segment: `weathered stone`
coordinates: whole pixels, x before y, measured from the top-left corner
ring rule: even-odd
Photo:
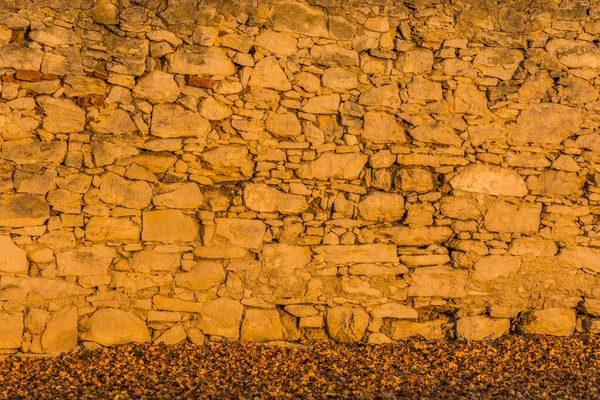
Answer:
[[[401,103],[398,88],[395,84],[393,85],[383,85],[385,86],[371,88],[362,93],[359,98],[359,104],[367,106],[380,106],[395,109],[399,107]]]
[[[13,182],[18,193],[29,193],[43,195],[56,188],[56,179],[57,175],[56,171],[50,170],[45,170],[43,173],[31,175],[22,175],[18,173],[13,176]]]
[[[29,265],[25,251],[17,247],[9,236],[1,235],[0,238],[0,272],[5,272],[17,274],[28,274]]]
[[[399,275],[404,274],[408,272],[408,268],[403,265],[399,265],[389,266],[377,264],[369,263],[363,263],[359,264],[356,264],[349,266],[348,274],[353,275],[370,276],[391,275]]]
[[[580,109],[563,105],[547,103],[543,103],[534,105],[521,112],[517,120],[517,127],[511,137],[512,140],[518,142],[532,142],[538,144],[558,144],[579,130],[579,126],[581,123],[581,113]]]
[[[600,250],[586,247],[577,247],[568,249],[562,249],[557,258],[560,262],[569,267],[579,269],[586,269],[597,273],[600,272]]]
[[[311,47],[310,55],[314,64],[328,66],[359,66],[359,57],[356,51],[343,48],[336,45],[319,45]]]
[[[121,135],[128,135],[137,131],[137,127],[127,112],[119,108],[104,108],[89,125],[92,130],[97,133]]]
[[[458,336],[465,339],[478,341],[485,340],[494,340],[508,333],[510,329],[510,320],[506,319],[496,319],[483,316],[471,316],[458,319],[456,326]]]
[[[410,136],[417,140],[422,142],[439,144],[460,147],[463,141],[455,134],[453,129],[447,127],[434,122],[428,122],[423,124],[422,124],[409,132]]]
[[[337,114],[340,104],[340,96],[337,94],[333,94],[329,95],[323,95],[310,98],[306,102],[303,106],[302,109],[303,112],[315,114]]]
[[[0,226],[11,227],[18,227],[37,226],[43,224],[49,217],[49,207],[45,200],[40,196],[32,194],[5,194],[0,196]]]
[[[511,256],[492,255],[483,257],[475,264],[472,278],[479,281],[487,281],[496,279],[502,277],[506,277],[513,273],[517,272],[521,266],[521,260],[517,257]]]
[[[443,100],[443,96],[442,87],[440,83],[427,80],[427,79],[415,77],[407,84],[408,94],[410,98],[415,100],[432,101],[438,101]]]
[[[155,106],[152,115],[151,134],[163,138],[188,137],[195,137],[201,140],[205,140],[207,135],[211,128],[210,123],[197,112],[189,111],[178,105],[172,104],[160,104]]]
[[[187,183],[178,183],[159,186],[156,191],[152,200],[153,204],[157,206],[161,206],[169,208],[183,209],[190,208],[200,208],[203,202],[203,196],[200,189],[196,183],[189,182]]]
[[[214,47],[203,47],[201,51],[192,53],[185,50],[180,50],[171,55],[166,55],[170,68],[170,72],[188,75],[219,75],[226,76],[234,74],[236,70],[235,66],[227,56],[223,49]]]
[[[171,74],[160,71],[153,71],[141,78],[133,90],[133,93],[136,97],[147,100],[154,104],[159,103],[171,103],[176,101],[180,93],[180,89],[178,85]]]
[[[265,268],[270,269],[278,269],[289,270],[303,268],[309,263],[311,262],[312,257],[311,252],[309,247],[301,246],[294,246],[286,244],[270,244],[264,246],[263,250],[264,264]]]
[[[120,310],[112,308],[105,308],[97,310],[91,317],[89,330],[82,335],[82,339],[88,341],[95,342],[105,346],[130,343],[133,342],[151,342],[150,334],[146,326],[145,322],[130,312]]]
[[[363,245],[338,245],[318,246],[314,248],[315,255],[321,257],[324,261],[338,264],[359,263],[382,262],[389,262],[393,263],[398,262],[397,249],[395,245],[379,244],[367,244]]]
[[[310,7],[301,3],[293,2],[281,2],[273,5],[270,12],[268,22],[270,28],[277,31],[288,32],[304,35],[318,37],[328,37],[327,20],[326,14],[319,10]]]
[[[208,290],[213,287],[217,286],[224,282],[226,277],[226,273],[222,263],[218,261],[200,261],[190,272],[175,274],[175,285],[179,287],[196,291],[199,290]]]
[[[403,128],[399,125],[394,116],[388,113],[371,111],[373,112],[367,112],[364,116],[364,127],[362,135],[365,139],[372,141],[374,143],[405,143],[407,139]]]
[[[252,176],[255,164],[252,160],[247,148],[243,146],[238,146],[233,145],[229,146],[221,146],[207,150],[202,153],[202,158],[210,167],[215,173],[222,174],[236,178],[248,177]]]
[[[510,80],[513,76],[520,63],[521,63],[524,57],[521,51],[513,49],[489,48],[485,48],[478,53],[473,62],[473,65],[485,75],[499,78],[503,80]]]
[[[250,78],[248,85],[250,86],[262,88],[269,88],[282,91],[290,90],[292,86],[288,80],[286,74],[278,63],[276,57],[266,57],[256,64]]]
[[[445,266],[436,266],[434,267],[424,267],[415,270],[411,276],[412,282],[409,289],[409,296],[418,297],[429,297],[458,298],[464,297],[468,294],[465,289],[468,279],[468,271],[453,268]]]
[[[226,218],[215,218],[215,231],[212,240],[213,243],[224,244],[230,244],[246,248],[254,249],[258,249],[262,243],[266,230],[266,226],[262,221],[246,219]]]
[[[239,339],[240,327],[242,321],[243,307],[239,301],[227,298],[219,298],[208,303],[203,306],[198,326],[205,335],[213,335],[235,340]]]
[[[284,338],[284,328],[281,322],[279,314],[276,310],[252,309],[248,309],[245,313],[244,320],[242,324],[240,340],[246,342],[259,342],[281,340]]]
[[[33,40],[41,44],[52,47],[63,45],[73,45],[80,44],[83,40],[72,30],[55,25],[42,30],[34,30],[29,33],[29,37]]]
[[[397,61],[400,70],[405,73],[420,74],[428,72],[432,70],[433,63],[434,59],[433,54],[430,50],[422,49],[417,49],[406,52],[400,54]]]
[[[305,179],[312,179],[327,180],[331,178],[348,179],[357,179],[361,173],[363,168],[368,160],[368,156],[358,153],[338,154],[329,152],[323,154],[316,160],[301,166],[297,171],[299,177]]]
[[[453,233],[451,229],[447,227],[434,227],[430,228],[424,227],[412,228],[400,226],[389,228],[382,228],[377,231],[378,235],[382,235],[384,237],[389,237],[393,243],[399,246],[421,246],[444,242],[452,237]]]
[[[13,44],[5,44],[0,47],[0,67],[7,68],[13,68],[19,70],[37,71],[40,70],[43,54],[44,54],[42,50],[28,47],[23,44],[11,43]]]
[[[103,201],[109,204],[119,205],[124,207],[136,209],[144,209],[150,204],[152,197],[152,190],[147,182],[139,181],[131,181],[123,178],[113,173],[109,173],[102,181],[99,190],[99,198]]]
[[[167,253],[150,250],[144,250],[135,253],[131,260],[131,266],[133,270],[144,273],[148,273],[152,271],[167,271],[174,273],[179,268],[181,256],[179,253]]]
[[[478,89],[477,86],[469,84],[458,84],[454,94],[454,112],[462,114],[469,114],[481,116],[486,116],[490,113],[487,104],[487,100],[486,93]]]
[[[193,217],[185,214],[179,210],[158,210],[156,211],[143,212],[142,235],[142,241],[156,241],[165,243],[188,242],[193,241],[198,235],[199,226]]]
[[[49,74],[61,76],[78,75],[83,75],[83,67],[80,47],[69,47],[57,48],[52,52],[46,52],[44,55],[41,68],[41,72],[45,74]],[[137,65],[139,69],[142,65],[141,63]]]
[[[115,288],[122,289],[128,293],[135,293],[150,288],[172,287],[173,283],[173,276],[170,274],[151,275],[147,273],[117,272],[113,273],[113,283]]]
[[[586,179],[585,175],[581,176],[575,173],[562,171],[547,170],[538,175],[532,175],[527,180],[527,186],[532,194],[553,197],[576,196],[581,196],[583,187]]]
[[[76,348],[78,340],[78,313],[76,307],[72,307],[55,315],[49,320],[41,339],[41,344],[44,352],[53,354],[71,351]]]
[[[159,344],[172,345],[180,343],[188,338],[185,330],[182,325],[176,325],[163,332],[155,341],[155,343]]]
[[[31,142],[11,141],[9,142],[4,142],[1,149],[0,158],[21,164],[42,163],[46,163],[59,164],[63,162],[67,151],[67,143],[61,141],[45,142],[35,141]]]
[[[438,320],[423,322],[417,322],[401,320],[392,322],[391,326],[392,330],[390,336],[393,340],[402,340],[417,336],[427,340],[437,340],[445,338],[445,332],[444,327],[448,322],[447,320],[442,319]]]
[[[269,52],[276,55],[285,57],[294,55],[298,50],[297,47],[297,40],[291,36],[287,34],[266,30],[261,30],[260,34],[256,37],[255,46],[264,49]]]
[[[573,334],[576,324],[576,315],[575,311],[571,309],[552,308],[532,312],[532,320],[522,327],[524,333],[531,334],[541,334],[557,336],[569,336]]]
[[[569,68],[588,68],[595,69],[600,68],[600,49],[593,42],[562,39],[555,39],[548,42],[545,49],[551,54],[555,55],[559,61],[562,64]]]
[[[432,191],[434,187],[433,176],[430,171],[422,168],[411,168],[409,169],[401,169],[395,180],[396,187],[398,187],[404,192],[411,192],[424,193]]]
[[[486,229],[491,232],[506,232],[528,234],[532,234],[538,232],[540,225],[540,217],[542,209],[541,203],[529,204],[524,203],[518,204],[513,204],[500,201],[493,204],[485,215],[484,219]]]
[[[174,298],[161,295],[157,295],[153,297],[152,301],[157,310],[164,310],[180,312],[198,313],[202,312],[203,304],[198,302],[182,300],[178,298]]]
[[[63,251],[56,254],[57,264],[57,272],[59,276],[97,276],[107,274],[108,269],[112,262],[115,254],[114,250],[103,245],[94,245],[90,247],[80,247],[74,250]]]
[[[460,169],[455,177],[451,179],[450,183],[453,189],[457,190],[501,196],[510,196],[521,197],[527,194],[527,188],[523,179],[517,172],[499,167],[480,164],[476,164]]]
[[[275,136],[280,137],[287,137],[292,138],[297,136],[302,133],[302,129],[300,123],[298,119],[294,113],[276,114],[278,113],[269,113],[266,122],[266,126],[267,130]]]
[[[329,68],[324,71],[322,77],[322,82],[323,86],[331,89],[335,91],[341,91],[341,92],[355,88],[358,85],[357,74],[342,67],[336,67],[332,68]]]
[[[11,314],[2,312],[0,315],[0,349],[17,349],[21,347],[22,338],[24,329],[23,317],[22,313],[15,313]]]
[[[515,239],[511,245],[509,250],[509,254],[518,256],[522,255],[545,256],[554,256],[558,251],[558,247],[554,241],[537,238],[521,238],[519,239]]]
[[[481,215],[481,213],[475,204],[471,203],[467,198],[452,196],[442,197],[440,201],[440,210],[442,214],[449,218],[463,220],[471,220],[469,219],[477,220]]]
[[[243,196],[246,207],[252,210],[262,212],[279,212],[285,214],[298,214],[305,211],[308,207],[305,197],[300,195],[288,194],[268,185],[251,183],[246,185],[244,189]]]
[[[440,254],[442,255],[433,254],[429,255],[419,255],[415,256],[409,255],[400,255],[400,261],[404,264],[409,267],[416,267],[429,266],[442,265],[450,263],[450,258],[448,255]]]
[[[379,221],[389,221],[391,222],[400,220],[405,213],[404,204],[404,198],[400,195],[390,193],[376,192],[367,196],[359,203],[358,207],[359,215],[366,220]]]
[[[61,295],[70,297],[75,296],[88,295],[92,293],[92,289],[85,289],[77,284],[57,280],[42,278],[32,278],[24,276],[1,276],[0,283],[3,289],[0,293],[0,301],[5,301],[10,300],[18,302],[20,304],[29,304],[32,294],[41,299],[48,300],[58,299]]]
[[[6,141],[15,141],[21,139],[29,138],[33,136],[32,132],[40,126],[40,121],[30,117],[25,117],[18,113],[14,112],[6,115],[0,115],[0,136]],[[12,142],[5,142],[6,145]]]
[[[139,241],[140,237],[140,226],[132,221],[128,218],[94,217],[93,216],[86,225],[86,239],[94,242],[117,241],[129,242],[134,241]]]
[[[351,343],[360,342],[364,336],[367,327],[369,323],[369,315],[360,307],[355,307],[337,306],[328,308],[326,322],[327,331],[330,337],[337,342],[346,343]]]
[[[84,110],[76,106],[72,101],[65,99],[58,99],[48,96],[41,96],[35,99],[44,112],[45,116],[43,123],[43,127],[50,132],[55,133],[74,133],[83,131],[86,121],[86,115]]]
[[[208,97],[202,101],[200,108],[200,115],[204,118],[208,120],[222,120],[227,118],[231,116],[233,112],[228,106],[219,102],[212,97]]]

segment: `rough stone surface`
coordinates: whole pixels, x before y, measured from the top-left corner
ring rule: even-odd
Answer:
[[[470,192],[481,193],[499,196],[510,196],[521,197],[527,194],[527,188],[523,179],[514,171],[495,166],[489,166],[477,164],[465,168],[459,171],[457,175],[450,182],[454,189]]]
[[[94,342],[107,346],[135,342],[150,342],[150,336],[149,331],[144,321],[135,316],[133,313],[111,308],[105,308],[97,311],[91,316],[89,330],[83,334],[83,340]]]
[[[12,239],[8,236],[1,235],[0,238],[0,272],[5,272],[19,274],[28,274],[29,265],[25,251],[16,246]]]
[[[281,322],[279,313],[275,310],[248,309],[245,314],[241,329],[241,341],[258,342],[282,340],[284,337],[284,328]]]
[[[576,315],[574,310],[570,309],[552,308],[536,311],[532,315],[531,321],[525,324],[523,331],[529,334],[541,334],[559,336],[568,336],[574,333],[576,323]]]
[[[509,332],[510,326],[510,321],[507,319],[495,319],[484,316],[472,316],[459,319],[456,324],[457,333],[459,337],[469,340],[494,340]]]

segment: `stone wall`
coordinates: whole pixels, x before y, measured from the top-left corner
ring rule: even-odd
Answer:
[[[595,0],[504,2],[421,0],[344,0],[208,2],[189,0],[4,0],[0,21],[0,352],[50,353],[137,341],[171,344],[186,340],[296,341],[315,340],[385,343],[412,337],[485,339],[513,332],[568,335],[577,330],[600,331],[600,225],[600,101],[600,3]]]

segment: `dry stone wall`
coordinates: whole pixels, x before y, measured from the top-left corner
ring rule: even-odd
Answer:
[[[385,343],[412,337],[490,339],[512,332],[568,335],[579,329],[600,333],[600,204],[600,47],[600,2],[591,0],[489,2],[449,0],[286,1],[104,0],[3,0],[0,16],[0,352],[51,353],[138,341],[173,344],[186,340],[296,341],[313,340]]]

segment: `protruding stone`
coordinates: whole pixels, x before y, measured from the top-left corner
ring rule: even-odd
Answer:
[[[37,226],[43,224],[49,217],[49,207],[43,197],[33,194],[6,194],[0,196],[0,226],[11,227],[18,227]]]
[[[359,203],[358,207],[359,215],[366,220],[379,221],[389,221],[391,222],[400,220],[405,213],[403,196],[397,194],[380,192],[376,192],[367,196]]]
[[[156,210],[143,213],[142,234],[142,241],[154,241],[166,243],[187,242],[193,241],[198,235],[199,228],[197,223],[193,217],[185,214],[179,210]]]
[[[520,197],[524,196],[528,193],[527,188],[523,179],[517,172],[499,167],[480,164],[468,166],[460,170],[457,174],[450,182],[451,186],[456,190],[494,195],[499,196],[511,196]]]
[[[298,214],[305,211],[308,207],[305,196],[289,194],[264,184],[258,184],[252,183],[245,186],[243,197],[246,205],[251,210],[262,212],[279,212],[285,214]]]
[[[90,326],[88,332],[81,335],[83,340],[95,342],[105,346],[130,343],[133,342],[150,342],[150,335],[145,322],[130,312],[112,308],[102,308],[95,312],[90,319]]]
[[[471,316],[458,319],[456,327],[458,336],[465,339],[478,341],[485,340],[494,340],[508,333],[510,329],[510,320],[506,319],[497,319],[484,316]]]
[[[326,325],[329,336],[335,341],[343,343],[351,343],[360,342],[364,336],[367,327],[369,323],[369,315],[360,307],[353,307],[340,306],[328,308],[327,313]]]
[[[269,113],[266,122],[266,126],[267,130],[275,136],[280,137],[285,137],[292,138],[298,136],[302,133],[302,129],[300,123],[298,119],[294,113],[287,113],[283,114]]]
[[[55,133],[74,133],[83,131],[86,121],[86,114],[84,110],[76,106],[72,101],[65,99],[58,99],[48,96],[41,96],[36,99],[38,104],[42,107],[45,115],[43,127],[50,132]]]
[[[279,314],[277,310],[251,309],[246,310],[246,311],[241,330],[241,341],[248,342],[259,342],[281,340],[284,338],[284,328],[281,322]]]
[[[576,314],[574,309],[550,308],[547,309],[536,311],[531,314],[531,320],[526,323],[522,328],[524,333],[531,334],[540,334],[558,336],[569,336],[573,334],[576,326]]]
[[[49,320],[41,339],[41,342],[44,352],[52,354],[67,352],[76,348],[78,340],[78,313],[76,307],[72,307],[55,315]]]
[[[327,180],[331,178],[348,179],[357,179],[362,171],[363,168],[368,160],[368,156],[358,153],[339,154],[327,152],[323,154],[316,160],[302,166],[296,171],[299,177],[305,179],[312,179]]]
[[[243,307],[239,301],[227,298],[219,298],[208,303],[203,306],[201,314],[201,318],[198,323],[198,326],[205,335],[213,335],[235,340],[239,339],[240,327],[242,321]]]
[[[491,48],[485,48],[478,53],[473,62],[473,65],[485,75],[499,78],[503,80],[510,80],[513,76],[520,63],[521,63],[524,57],[521,51],[513,49]]]

